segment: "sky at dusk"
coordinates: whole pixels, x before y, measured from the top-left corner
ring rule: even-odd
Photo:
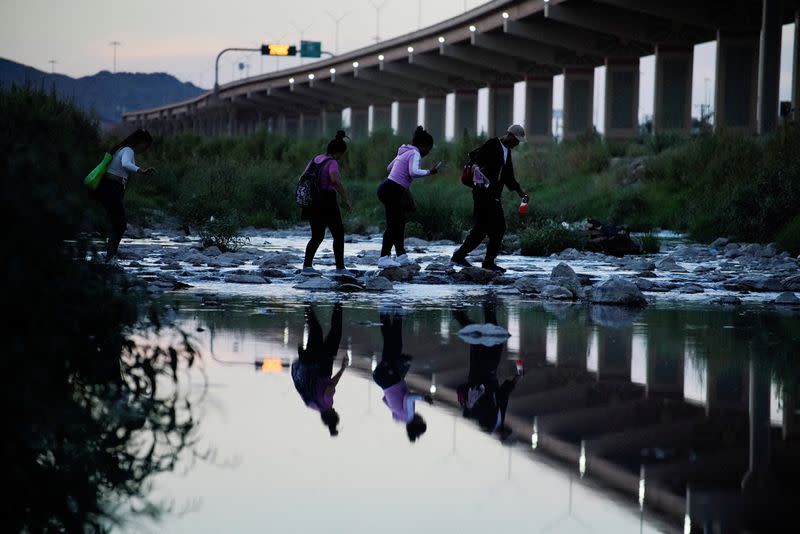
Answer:
[[[305,0],[301,2],[241,0],[214,2],[206,0],[139,0],[134,2],[117,0],[0,0],[0,56],[46,71],[51,70],[75,77],[90,75],[102,70],[112,70],[113,57],[112,40],[122,43],[117,50],[117,70],[133,72],[166,72],[204,88],[212,87],[214,58],[221,49],[228,47],[256,47],[265,42],[299,43],[301,39],[321,41],[324,50],[336,53],[336,24],[332,18],[340,18],[338,52],[346,52],[374,43],[377,30],[375,5],[380,5],[380,38],[387,39],[436,23],[485,3],[477,0],[443,0],[420,2],[409,0]],[[257,54],[233,53],[223,57],[220,69],[220,82],[298,65],[300,58],[269,58]],[[693,99],[693,114],[698,114],[700,104],[713,100],[714,70],[716,47],[713,42],[695,47]],[[783,27],[780,95],[782,100],[790,99],[794,24]],[[652,115],[654,58],[650,56],[641,59],[640,116]],[[595,84],[595,121],[602,131],[602,112],[604,68],[597,68]],[[555,81],[554,108],[561,108],[561,79],[559,75]],[[517,101],[522,99],[522,91],[518,88]],[[238,70],[239,63],[245,63],[245,69]]]

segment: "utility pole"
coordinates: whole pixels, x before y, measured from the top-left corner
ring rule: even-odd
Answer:
[[[52,59],[48,60],[48,62],[51,66],[51,74],[54,74],[54,65],[59,62],[58,61],[54,59]]]
[[[375,10],[376,14],[376,35],[375,39],[376,43],[380,42],[380,12],[386,5],[389,0],[385,0],[379,4],[374,0],[370,0],[370,3]]]
[[[116,61],[117,49],[121,44],[121,42],[117,41],[112,41],[109,43],[111,47],[112,45],[113,51],[113,73],[116,73]]]
[[[341,21],[350,14],[350,11],[344,12],[341,16],[337,17],[330,12],[331,11],[326,11],[327,14],[335,24],[335,54],[339,54],[339,26]]]

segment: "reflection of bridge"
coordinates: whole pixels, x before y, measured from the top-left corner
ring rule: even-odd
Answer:
[[[237,135],[265,127],[273,132],[308,137],[328,135],[340,125],[342,108],[351,108],[351,135],[358,138],[373,130],[390,126],[399,132],[411,132],[418,121],[418,112],[436,140],[444,137],[448,120],[456,133],[477,131],[477,90],[488,88],[488,133],[494,134],[513,121],[514,83],[525,81],[525,125],[534,141],[551,141],[553,76],[564,74],[563,132],[566,139],[593,129],[594,67],[605,65],[605,136],[612,138],[638,137],[639,61],[642,56],[655,54],[654,130],[690,130],[694,44],[717,41],[715,112],[715,126],[764,133],[774,130],[778,118],[781,24],[800,20],[799,0],[505,0],[496,0],[429,28],[308,65],[233,82],[191,100],[125,114],[124,121],[166,134],[191,131],[205,135]],[[796,29],[792,100],[796,109],[800,100],[798,77],[798,42]],[[448,117],[446,99],[454,100],[453,115]]]
[[[615,313],[571,307],[545,310],[537,306],[514,306],[498,310],[501,324],[507,325],[512,334],[507,353],[524,359],[527,372],[512,395],[507,420],[519,440],[530,441],[535,448],[561,460],[588,477],[601,480],[645,505],[681,519],[687,514],[695,525],[716,522],[724,532],[749,512],[765,510],[754,494],[771,495],[770,509],[775,515],[783,504],[799,497],[797,477],[800,472],[800,420],[797,391],[788,389],[779,394],[771,383],[769,370],[746,363],[752,349],[749,340],[706,338],[689,329],[693,320],[677,311],[638,320]],[[467,378],[469,347],[454,336],[458,328],[447,310],[422,310],[404,319],[404,352],[415,356],[408,382],[417,389],[428,390],[435,384],[437,402],[457,407],[455,387]],[[374,310],[347,309],[343,349],[352,354],[352,366],[369,374],[383,343],[379,328],[353,325],[378,319]],[[264,319],[273,326],[259,328],[259,344],[270,343],[269,354],[278,354],[279,339],[292,357],[303,317],[278,314]],[[709,321],[702,313],[695,319]],[[605,326],[612,320],[616,328]]]

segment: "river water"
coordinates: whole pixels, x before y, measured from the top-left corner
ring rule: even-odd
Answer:
[[[797,380],[800,314],[756,304],[730,308],[689,301],[656,303],[641,311],[545,302],[499,293],[487,286],[404,288],[387,295],[303,293],[278,284],[226,291],[214,285],[161,297],[175,307],[174,323],[192,336],[202,355],[202,367],[182,374],[178,386],[192,403],[183,409],[194,423],[189,457],[152,478],[151,498],[168,509],[158,523],[132,516],[122,529],[168,532],[409,532],[738,532],[776,532],[800,494],[800,417]],[[403,375],[409,391],[432,396],[432,405],[418,399],[413,407],[427,428],[414,442],[383,399],[387,368],[395,385]],[[494,323],[506,329],[511,337],[490,339],[458,336],[469,323]],[[335,437],[323,422],[317,403],[331,403],[339,418]],[[343,368],[332,398],[313,384],[327,384]],[[483,391],[470,408],[470,395]]]

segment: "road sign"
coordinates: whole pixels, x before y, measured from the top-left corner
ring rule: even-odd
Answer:
[[[292,45],[284,44],[266,44],[261,46],[261,55],[280,56],[297,56],[297,50],[296,46]]]
[[[321,42],[317,41],[301,41],[300,48],[300,57],[321,58]]]

